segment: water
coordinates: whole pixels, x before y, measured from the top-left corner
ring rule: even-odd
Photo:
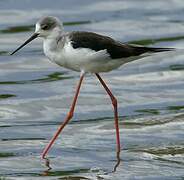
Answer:
[[[184,95],[183,91],[184,69],[184,54],[182,50],[157,54],[126,65],[110,73],[102,75],[118,98],[119,102],[120,128],[122,148],[120,164],[117,168],[116,172],[112,172],[117,162],[115,151],[115,132],[113,126],[113,114],[109,99],[94,76],[88,75],[84,82],[77,106],[75,115],[72,121],[65,129],[49,153],[50,164],[52,168],[49,172],[40,158],[41,152],[67,113],[74,93],[74,89],[79,78],[79,74],[59,67],[49,62],[43,54],[41,40],[36,40],[12,57],[7,54],[16,48],[30,36],[34,29],[34,24],[42,15],[52,15],[57,16],[63,20],[67,31],[78,30],[92,31],[111,36],[120,41],[135,43],[143,45],[161,47],[173,47],[182,49],[184,45],[184,29],[183,20],[184,4],[183,0],[157,0],[153,1],[141,0],[128,0],[124,1],[110,0],[101,1],[97,0],[74,1],[24,0],[1,0],[0,5],[0,139],[0,179],[61,179],[139,179],[143,180],[152,179],[182,179],[184,175],[184,145],[183,141],[184,135]]]

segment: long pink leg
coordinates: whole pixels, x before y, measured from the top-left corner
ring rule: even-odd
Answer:
[[[98,73],[95,73],[100,82],[101,82],[102,86],[103,86],[110,97],[112,102],[112,104],[114,108],[114,115],[115,123],[116,133],[117,149],[117,155],[118,157],[121,149],[120,144],[119,126],[118,119],[118,113],[117,100],[112,93],[103,80]]]
[[[42,156],[42,159],[45,159],[45,157],[53,144],[61,132],[65,126],[73,116],[74,111],[77,100],[80,90],[81,85],[84,78],[84,73],[82,73],[78,84],[74,98],[69,112],[64,121],[59,128],[53,137],[50,141],[48,145],[47,145],[43,151],[41,158]]]

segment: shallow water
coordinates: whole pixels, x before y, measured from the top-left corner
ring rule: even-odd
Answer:
[[[49,172],[40,158],[41,152],[67,113],[74,93],[74,89],[79,78],[79,74],[59,67],[49,62],[43,54],[41,40],[36,40],[13,56],[8,56],[8,52],[12,51],[28,38],[34,30],[34,24],[38,18],[44,15],[55,15],[63,20],[67,31],[78,30],[92,31],[111,36],[120,41],[135,43],[150,46],[183,48],[184,42],[184,29],[183,20],[184,4],[183,0],[157,0],[153,1],[141,0],[128,0],[124,1],[110,0],[101,1],[97,0],[74,1],[24,0],[9,0],[0,2],[0,138],[0,179],[87,179],[164,179],[182,179],[184,175],[184,145],[183,141],[184,135],[184,93],[183,89],[184,71],[184,53],[180,50],[156,54],[126,65],[115,71],[102,75],[118,98],[119,104],[121,142],[122,144],[121,161],[115,173],[113,169],[117,162],[115,151],[115,135],[112,109],[109,99],[94,76],[88,75],[84,81],[74,117],[72,121],[66,128],[49,153],[50,164],[52,168]]]

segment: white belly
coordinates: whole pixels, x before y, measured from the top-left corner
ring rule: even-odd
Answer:
[[[97,52],[93,50],[86,48],[80,48],[74,49],[71,44],[70,42],[66,43],[64,47],[58,49],[53,51],[47,49],[47,47],[44,47],[44,52],[47,57],[53,62],[57,64],[66,68],[71,69],[77,71],[81,71],[93,73],[105,72],[110,71],[117,68],[122,65],[124,61],[121,59],[111,59],[108,54],[106,50],[102,50]]]

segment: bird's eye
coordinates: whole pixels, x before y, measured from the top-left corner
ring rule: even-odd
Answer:
[[[49,28],[49,26],[47,25],[45,25],[43,26],[42,27],[43,30],[48,30]]]

